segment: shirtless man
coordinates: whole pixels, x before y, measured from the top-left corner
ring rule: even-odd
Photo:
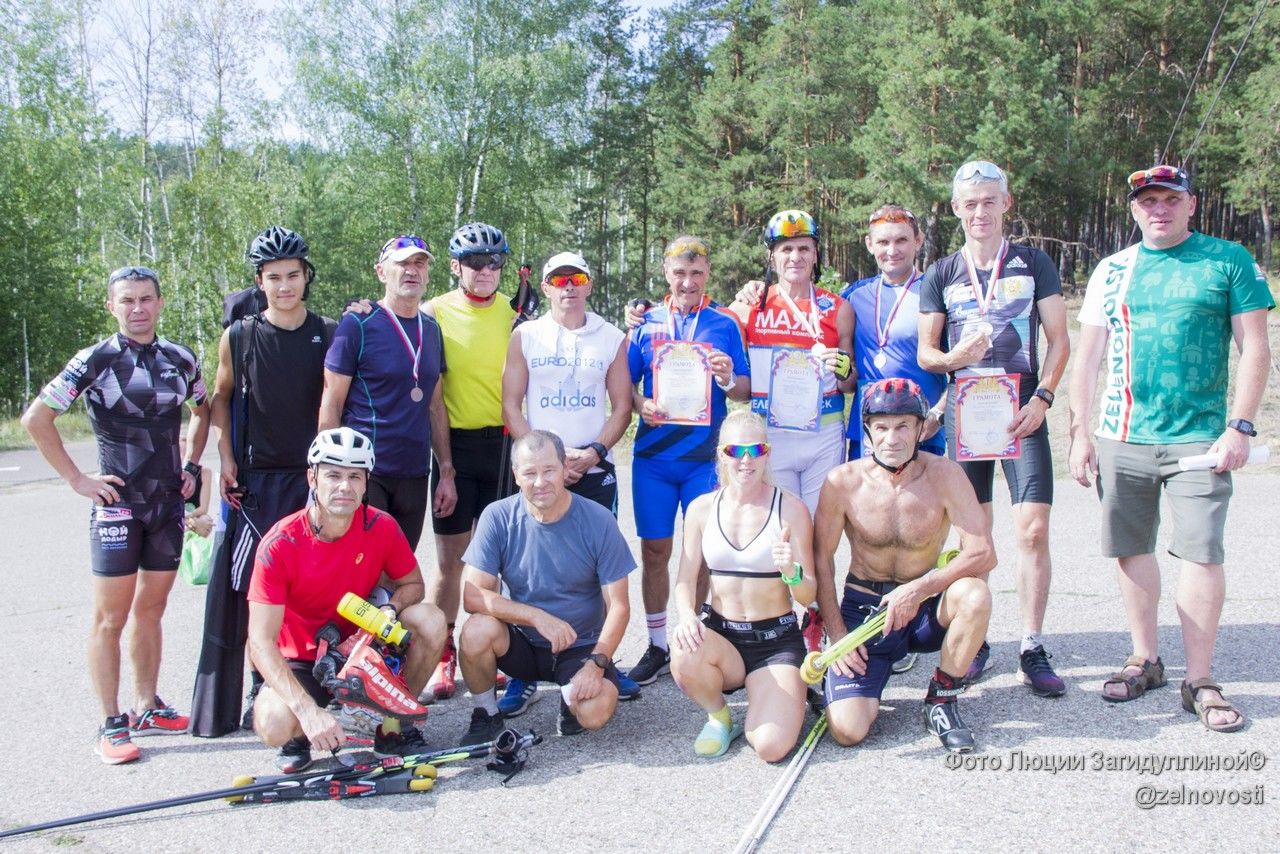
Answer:
[[[839,743],[848,747],[863,741],[875,720],[893,662],[907,652],[941,652],[940,665],[931,679],[924,705],[924,725],[952,752],[971,752],[975,739],[958,714],[956,698],[963,690],[963,678],[986,634],[992,601],[984,578],[997,564],[989,527],[972,487],[958,463],[930,454],[918,454],[929,405],[915,381],[894,378],[876,382],[864,391],[862,406],[864,449],[872,454],[833,469],[824,482],[815,521],[815,553],[819,604],[832,645],[882,605],[888,610],[883,635],[839,659],[828,671],[824,689],[830,731]],[[834,556],[842,532],[848,538],[852,555],[842,603],[837,602]],[[952,560],[938,560],[953,524],[960,533],[960,552]]]

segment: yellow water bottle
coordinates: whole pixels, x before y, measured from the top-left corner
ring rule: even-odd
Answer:
[[[391,619],[383,610],[354,593],[348,592],[341,600],[338,606],[338,613],[359,627],[366,630],[386,643],[395,646],[406,646],[411,637],[411,633],[403,627],[399,621]]]

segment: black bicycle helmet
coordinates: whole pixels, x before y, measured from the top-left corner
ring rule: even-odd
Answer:
[[[879,415],[913,415],[923,420],[927,417],[929,406],[918,384],[911,380],[900,378],[891,378],[877,381],[864,390],[862,404],[862,416],[864,423],[867,418]]]
[[[495,254],[507,254],[510,250],[502,231],[495,227],[482,222],[475,222],[462,225],[452,235],[448,244],[449,255],[454,258],[461,258],[474,254],[490,253]]]
[[[254,266],[256,271],[260,273],[264,264],[272,261],[296,258],[302,260],[307,270],[307,282],[308,286],[315,277],[315,268],[308,259],[308,247],[306,242],[297,232],[278,226],[272,226],[255,236],[247,252],[247,259]]]

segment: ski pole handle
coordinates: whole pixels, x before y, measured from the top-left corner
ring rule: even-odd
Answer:
[[[383,642],[393,646],[404,646],[408,644],[412,636],[410,632],[402,626],[399,621],[391,619],[384,611],[352,592],[347,592],[338,604],[338,613],[359,627],[368,631]]]

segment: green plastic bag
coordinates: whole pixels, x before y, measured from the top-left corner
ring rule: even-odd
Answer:
[[[180,577],[193,586],[204,585],[208,583],[213,556],[214,545],[212,535],[204,537],[189,529],[185,534],[178,572]]]

